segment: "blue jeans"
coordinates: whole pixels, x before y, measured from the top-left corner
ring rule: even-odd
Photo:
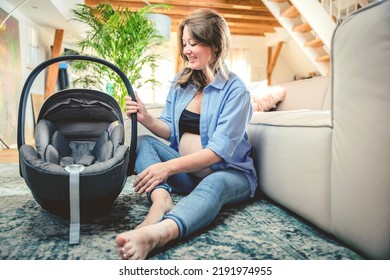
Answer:
[[[248,180],[244,173],[237,170],[229,169],[215,171],[202,179],[187,173],[176,174],[169,177],[165,184],[160,185],[155,188],[163,188],[170,192],[180,193],[186,196],[180,200],[170,212],[166,213],[163,219],[172,219],[177,223],[180,233],[179,238],[185,237],[193,233],[211,223],[217,216],[222,206],[240,203],[246,200],[250,197],[250,185]],[[138,136],[138,143],[135,167],[137,173],[141,172],[149,166],[159,162],[162,162],[179,157],[179,153],[155,137],[147,135]]]

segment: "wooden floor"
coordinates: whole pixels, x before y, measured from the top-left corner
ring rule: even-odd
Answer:
[[[18,150],[16,149],[2,149],[4,150],[0,150],[0,163],[18,163],[19,161],[18,154]]]

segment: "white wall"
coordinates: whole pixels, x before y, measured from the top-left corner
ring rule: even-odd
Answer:
[[[27,65],[28,43],[28,30],[30,26],[37,31],[37,40],[38,46],[36,59],[37,63],[44,61],[50,52],[50,44],[52,44],[54,37],[45,29],[41,27],[31,20],[17,10],[11,15],[18,21],[19,31],[20,51],[21,61],[22,79],[23,85],[28,76],[31,72],[34,66],[34,65]],[[33,132],[34,128],[32,110],[31,101],[29,100],[26,109],[26,120],[25,125],[26,135],[25,133],[26,142],[30,142],[33,138]],[[45,89],[45,73],[41,73],[36,79],[31,89],[31,93],[43,94]],[[0,4],[0,8],[9,13],[15,8],[7,2],[3,1]],[[14,135],[14,139],[8,140],[7,146],[16,147],[16,143],[17,135]],[[10,125],[17,125],[18,120],[14,119]],[[7,65],[2,65],[2,67],[7,67]],[[0,94],[7,94],[2,92]]]
[[[231,49],[247,49],[248,57],[247,63],[249,63],[250,72],[251,72],[250,78],[250,82],[265,80],[267,76],[266,72],[267,66],[267,49],[266,44],[265,37],[251,36],[246,36],[232,35],[232,42]],[[233,69],[231,69],[239,75],[240,69]]]
[[[293,81],[295,79],[299,79],[304,77],[308,77],[310,72],[316,72],[316,68],[313,64],[296,43],[291,37],[286,38],[281,51],[274,70],[271,81],[272,85],[284,83]]]
[[[271,85],[275,85],[290,82],[294,80],[295,71],[286,59],[282,54],[283,50],[282,50],[280,55],[279,56],[271,77]]]
[[[287,38],[284,38],[285,43],[284,43],[280,54],[277,61],[272,75],[271,84],[279,84],[293,81],[297,77],[307,77],[309,73],[315,71],[316,68],[291,37],[287,36]],[[247,61],[251,70],[250,82],[255,82],[265,80],[267,79],[268,48],[267,37],[243,36],[232,36],[232,49],[237,48],[244,48],[248,50],[248,55],[249,59]],[[239,75],[240,69],[231,69]]]

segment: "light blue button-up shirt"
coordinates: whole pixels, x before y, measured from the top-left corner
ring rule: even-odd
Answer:
[[[224,79],[219,75],[203,90],[202,103],[200,121],[200,134],[202,147],[210,149],[223,159],[222,161],[211,166],[211,170],[218,170],[230,168],[243,171],[247,177],[251,186],[251,198],[254,194],[257,186],[257,180],[256,173],[250,153],[251,151],[251,145],[248,141],[246,129],[253,113],[252,108],[250,93],[245,85],[239,77],[235,73],[230,73],[228,80]],[[170,89],[161,117],[161,119],[169,125],[171,134],[169,139],[172,148],[178,150],[179,138],[179,120],[182,113],[199,89],[191,84],[183,88],[177,85],[175,80]]]

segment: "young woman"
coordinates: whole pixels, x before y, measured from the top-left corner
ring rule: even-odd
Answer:
[[[178,45],[186,67],[176,76],[169,93],[160,119],[151,116],[137,95],[135,101],[127,97],[126,106],[126,115],[137,113],[137,120],[157,136],[170,141],[170,147],[156,137],[144,135],[139,137],[136,164],[137,178],[134,183],[135,192],[142,194],[146,192],[152,204],[144,221],[136,229],[117,235],[116,242],[122,259],[145,259],[154,248],[165,245],[171,240],[183,238],[208,225],[215,219],[223,205],[241,203],[254,195],[257,184],[257,180],[250,152],[251,146],[247,140],[246,127],[252,115],[250,93],[238,76],[228,70],[224,62],[229,50],[230,40],[230,31],[224,18],[211,9],[199,9],[191,13],[178,27]],[[170,195],[172,191],[185,195],[175,206]]]

